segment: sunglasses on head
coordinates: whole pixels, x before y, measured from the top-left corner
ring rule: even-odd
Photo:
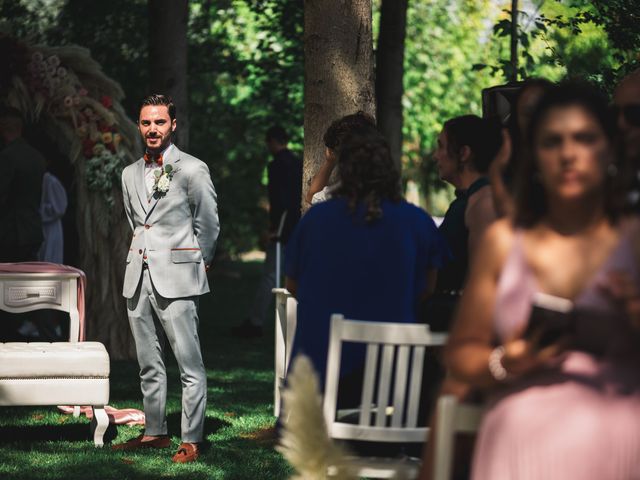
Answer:
[[[616,119],[621,115],[623,116],[627,124],[634,127],[640,127],[640,103],[638,104],[630,104],[623,106],[613,106],[612,109],[613,113]]]

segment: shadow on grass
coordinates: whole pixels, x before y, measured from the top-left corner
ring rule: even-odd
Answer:
[[[18,444],[25,443],[28,450],[32,450],[32,442],[60,441],[73,442],[85,442],[92,439],[89,423],[76,424],[48,425],[27,425],[5,426],[0,427],[0,444]],[[112,441],[117,435],[117,426],[111,424],[105,433],[104,438],[105,443]]]
[[[62,441],[69,442],[86,442],[92,439],[89,425],[85,423],[78,423],[74,424],[48,425],[13,425],[0,427],[0,445],[7,444],[17,445],[22,444],[31,449],[34,442]],[[168,415],[167,420],[170,434],[179,438],[181,429],[181,413],[177,412]],[[204,430],[207,435],[229,426],[229,423],[216,418],[208,417],[205,420]],[[110,424],[104,436],[104,443],[111,443],[117,436],[117,425]]]
[[[230,423],[214,417],[206,416],[204,424],[204,433],[205,437],[210,434],[216,433],[221,429],[230,426]],[[167,421],[168,431],[170,435],[180,438],[181,426],[181,412],[176,412],[168,414]]]

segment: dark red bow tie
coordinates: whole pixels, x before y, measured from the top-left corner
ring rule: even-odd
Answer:
[[[163,165],[163,161],[162,154],[157,154],[145,153],[143,157],[146,164],[154,163],[154,162],[161,166]]]

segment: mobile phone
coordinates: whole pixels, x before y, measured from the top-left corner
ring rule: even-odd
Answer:
[[[574,306],[573,302],[565,298],[555,296],[543,293],[535,293],[532,302],[532,307],[527,328],[524,334],[524,338],[530,338],[535,335],[539,335],[536,341],[537,345],[541,348],[551,345],[557,342],[560,338],[570,336],[575,333]]]

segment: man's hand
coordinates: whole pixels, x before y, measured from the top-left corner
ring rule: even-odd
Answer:
[[[266,250],[269,243],[275,241],[277,238],[277,234],[276,232],[271,230],[267,230],[262,233],[259,238],[259,246],[262,250]]]
[[[336,164],[338,159],[338,157],[335,151],[327,147],[325,147],[325,162],[330,166],[331,170],[332,171]]]
[[[337,163],[337,156],[335,152],[327,147],[325,150],[325,160],[320,167],[312,179],[309,186],[305,199],[308,204],[311,205],[314,193],[315,194],[320,191],[327,186],[332,173]]]

